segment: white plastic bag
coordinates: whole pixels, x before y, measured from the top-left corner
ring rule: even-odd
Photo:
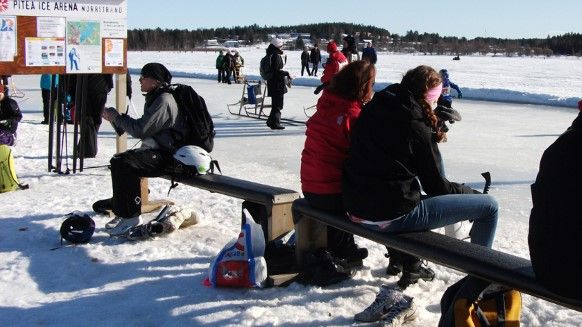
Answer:
[[[267,278],[267,266],[264,258],[265,244],[265,238],[261,226],[255,222],[246,208],[243,211],[245,222],[239,235],[238,239],[234,239],[225,246],[214,259],[209,268],[209,284],[216,287],[263,287]]]

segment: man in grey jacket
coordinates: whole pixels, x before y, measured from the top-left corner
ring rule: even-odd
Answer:
[[[166,166],[172,159],[172,155],[177,147],[174,135],[185,135],[187,128],[186,118],[179,112],[177,104],[169,90],[172,76],[164,65],[157,63],[148,63],[142,68],[140,80],[141,90],[145,94],[146,100],[142,117],[136,119],[124,114],[120,114],[113,108],[106,108],[102,114],[103,118],[110,122],[118,129],[126,131],[130,135],[142,140],[141,148],[130,150],[114,155],[111,160],[111,173],[113,192],[112,202],[113,212],[116,217],[106,225],[110,235],[115,236],[123,235],[134,226],[141,224],[141,218],[140,177],[157,177],[162,175]]]

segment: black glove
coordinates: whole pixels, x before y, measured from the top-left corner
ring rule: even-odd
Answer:
[[[441,105],[438,105],[434,112],[438,119],[443,121],[447,121],[452,124],[456,121],[461,121],[461,116],[459,112],[451,108],[446,107]]]
[[[459,98],[457,99],[462,99],[462,97],[463,97],[461,92],[459,92],[457,97]]]
[[[327,83],[323,83],[316,87],[315,92],[314,90],[314,94],[316,94],[316,95],[320,93],[327,85]]]

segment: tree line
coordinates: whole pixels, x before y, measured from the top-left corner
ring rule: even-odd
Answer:
[[[281,33],[310,33],[311,43],[318,43],[322,40],[335,40],[341,45],[342,34],[350,34],[355,36],[358,41],[371,40],[376,48],[381,50],[399,52],[418,52],[426,54],[452,55],[487,54],[511,56],[538,56],[567,55],[582,56],[582,34],[571,33],[543,38],[506,39],[486,37],[478,37],[470,40],[464,37],[441,36],[437,33],[420,33],[416,31],[408,31],[403,35],[392,33],[385,29],[369,25],[346,23],[319,23],[288,26],[260,26],[256,25],[216,28],[205,28],[193,30],[179,29],[136,29],[128,30],[128,50],[133,51],[155,50],[180,51],[189,51],[204,47],[208,39],[217,39],[219,43],[228,40],[237,40],[241,43],[249,45],[268,41],[270,35]],[[302,40],[296,43],[299,48],[303,44]]]

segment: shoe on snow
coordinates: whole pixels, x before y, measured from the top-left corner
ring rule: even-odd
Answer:
[[[111,236],[120,236],[125,234],[133,227],[141,224],[142,223],[141,216],[135,216],[137,217],[127,218],[121,218],[121,220],[116,226],[112,228],[107,231],[110,235]]]
[[[160,235],[164,233],[164,228],[162,224],[156,221],[153,221],[146,224],[136,226],[131,228],[128,233],[127,236],[128,239],[133,241],[142,240],[153,238]]]
[[[401,277],[397,284],[400,288],[405,289],[410,285],[417,283],[419,279],[426,281],[431,281],[434,279],[435,275],[434,271],[428,267],[424,265],[419,265],[417,269],[411,270],[407,270],[405,266]]]
[[[115,228],[123,219],[122,217],[117,217],[117,216],[113,218],[113,219],[106,223],[105,228],[108,230]]]
[[[380,291],[376,297],[373,303],[363,311],[359,313],[354,316],[354,320],[360,322],[373,322],[381,320],[385,316],[389,313],[391,309],[394,305],[402,300],[404,296],[401,290],[397,288],[386,286],[388,285],[382,285]]]
[[[418,315],[416,306],[412,297],[404,295],[402,299],[393,305],[388,311],[386,315],[384,315],[380,321],[379,326],[394,327],[401,326],[404,324],[416,319]]]
[[[112,198],[107,198],[109,199],[104,199],[96,201],[92,206],[93,211],[99,214],[108,215],[109,215],[110,210],[111,211],[113,207],[112,202]]]

